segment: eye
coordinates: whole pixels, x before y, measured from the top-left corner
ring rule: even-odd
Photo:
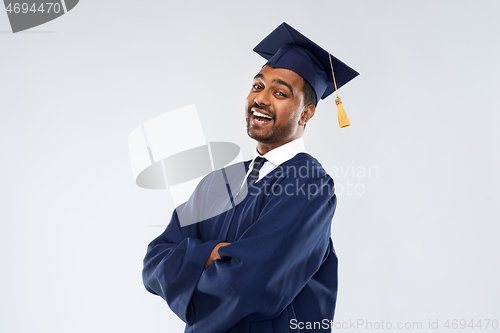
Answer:
[[[256,83],[252,85],[252,89],[255,90],[261,90],[263,88],[260,84]]]
[[[276,94],[281,97],[287,97],[287,95],[286,95],[282,92],[281,91],[277,91]]]

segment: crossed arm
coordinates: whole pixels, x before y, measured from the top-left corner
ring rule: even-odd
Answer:
[[[239,322],[250,322],[274,319],[287,307],[320,267],[328,251],[330,232],[330,226],[336,202],[335,196],[326,192],[309,198],[305,195],[285,196],[278,196],[271,198],[261,212],[259,217],[237,241],[231,243],[214,240],[202,241],[198,236],[196,225],[185,226],[182,233],[176,213],[164,233],[150,243],[144,262],[143,277],[145,287],[151,292],[164,298],[175,313],[188,324],[188,332],[201,330],[209,333],[226,331]],[[319,179],[312,180],[320,187],[325,184]],[[281,184],[286,187],[293,179]]]
[[[221,258],[218,252],[218,249],[223,246],[229,245],[231,243],[227,242],[220,242],[222,243],[218,243],[213,249],[210,255],[205,264],[204,269],[208,268],[216,259],[220,259]]]

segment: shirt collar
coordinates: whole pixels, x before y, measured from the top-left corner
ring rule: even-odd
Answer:
[[[307,153],[306,148],[305,150],[304,142],[302,137],[297,139],[280,146],[268,152],[264,155],[260,155],[255,148],[254,154],[254,158],[258,156],[264,157],[264,158],[275,166],[278,166],[287,161],[293,158],[297,154],[302,152]]]

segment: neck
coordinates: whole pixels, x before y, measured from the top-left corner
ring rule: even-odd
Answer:
[[[257,145],[257,151],[260,155],[264,155],[266,154],[270,151],[281,146],[297,139],[301,137],[302,136],[297,136],[299,137],[295,137],[291,138],[287,141],[282,142],[274,144],[269,144],[261,142],[258,142]]]

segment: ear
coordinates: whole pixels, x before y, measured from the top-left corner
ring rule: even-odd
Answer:
[[[301,126],[304,126],[307,122],[308,121],[314,116],[315,112],[315,106],[312,104],[311,104],[304,106],[304,107],[300,116],[299,123],[297,123]]]

